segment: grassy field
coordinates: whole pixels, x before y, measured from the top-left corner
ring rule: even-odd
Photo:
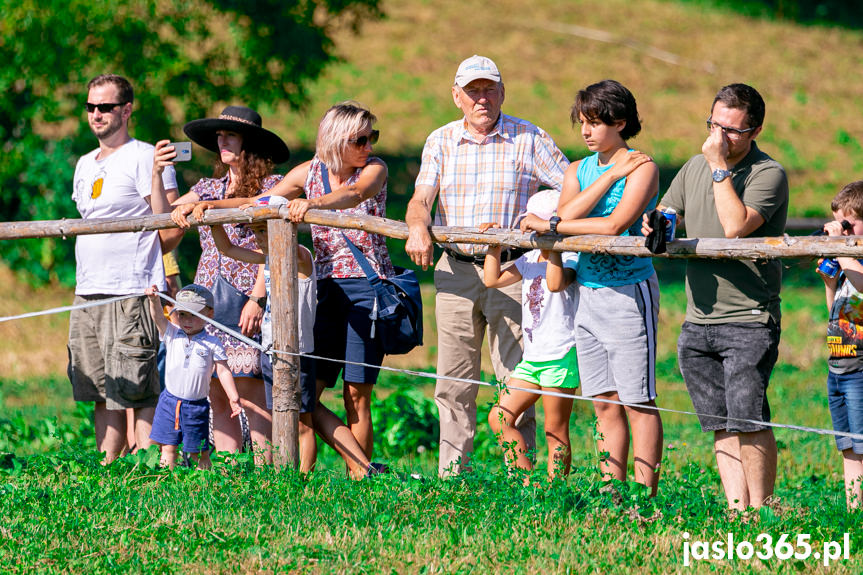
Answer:
[[[600,490],[593,439],[593,416],[590,404],[577,401],[572,419],[573,473],[566,481],[547,486],[540,472],[529,489],[501,470],[498,450],[486,424],[481,423],[476,442],[476,473],[447,482],[436,479],[436,423],[431,380],[386,373],[375,391],[376,459],[388,462],[395,473],[358,484],[347,481],[339,457],[322,444],[318,470],[308,478],[251,466],[247,456],[216,464],[214,472],[166,471],[156,468],[156,453],[142,453],[104,469],[93,451],[91,410],[73,403],[64,376],[0,377],[0,572],[309,572],[313,573],[584,572],[696,572],[859,573],[863,567],[859,514],[846,514],[841,486],[841,461],[829,437],[787,430],[777,430],[780,458],[776,503],[759,513],[736,515],[727,513],[712,459],[710,438],[700,432],[692,415],[664,414],[665,448],[659,497],[652,501],[634,485],[619,485],[620,499]],[[783,299],[783,335],[780,360],[769,391],[776,422],[830,428],[824,386],[825,366],[818,342],[825,316],[820,288],[807,284],[808,275],[791,268]],[[738,543],[769,534],[775,542],[785,533],[796,546],[797,534],[808,534],[816,551],[848,534],[850,557],[825,566],[813,557],[794,560],[706,560],[684,567],[684,542],[726,540],[729,532]],[[685,304],[678,268],[663,272],[658,372],[661,407],[684,410],[692,409],[676,365],[674,348]],[[495,390],[481,388],[479,421],[484,421]],[[327,395],[327,403],[339,412],[340,394]],[[429,344],[434,342],[434,323],[427,322]],[[541,448],[538,469],[544,466],[545,454]]]
[[[631,143],[656,158],[662,170],[663,191],[678,167],[699,150],[706,136],[705,122],[716,89],[731,82],[746,82],[760,90],[767,104],[766,122],[758,143],[788,169],[792,191],[791,216],[828,215],[829,198],[844,184],[859,178],[863,168],[863,85],[849,81],[863,65],[863,33],[858,30],[800,26],[793,23],[754,19],[691,2],[610,0],[601,3],[565,0],[540,0],[528,3],[504,0],[490,4],[472,0],[410,0],[384,3],[386,19],[364,25],[358,36],[344,30],[336,39],[343,63],[333,66],[311,90],[312,102],[304,112],[279,111],[278,130],[295,150],[311,150],[319,117],[334,102],[353,98],[369,106],[380,118],[381,139],[377,150],[414,176],[422,144],[432,130],[457,117],[449,92],[455,70],[460,60],[476,52],[493,58],[501,68],[506,88],[505,112],[531,120],[547,130],[572,160],[588,153],[578,133],[569,125],[569,110],[577,89],[605,78],[617,79],[634,91],[643,121],[643,132]],[[414,182],[409,176],[392,184],[395,195],[410,193]]]
[[[664,414],[666,437],[659,496],[652,501],[633,485],[618,485],[619,498],[599,490],[591,405],[577,401],[572,419],[573,473],[565,482],[526,488],[500,470],[500,455],[486,424],[479,425],[475,473],[444,482],[435,478],[437,437],[432,380],[385,373],[375,393],[376,458],[388,462],[396,472],[357,484],[347,481],[337,455],[322,445],[318,470],[309,477],[252,467],[247,456],[216,463],[213,473],[159,470],[149,452],[102,469],[93,450],[92,411],[73,403],[65,375],[66,314],[0,324],[0,573],[91,572],[532,573],[536,572],[863,573],[860,514],[846,514],[841,486],[841,462],[830,437],[778,429],[780,456],[776,503],[758,513],[731,515],[725,509],[708,438],[690,415]],[[863,86],[851,80],[863,63],[863,32],[749,19],[691,2],[609,0],[603,3],[544,0],[531,3],[407,0],[384,3],[387,19],[365,25],[357,36],[342,31],[336,40],[342,58],[312,90],[313,102],[305,112],[268,111],[300,161],[309,157],[318,118],[331,103],[350,98],[366,103],[379,115],[382,138],[378,149],[390,166],[390,216],[400,218],[412,189],[422,143],[430,131],[457,116],[448,92],[458,61],[476,52],[493,57],[501,67],[507,87],[505,111],[531,120],[548,130],[572,160],[587,152],[568,123],[568,110],[576,89],[605,77],[616,78],[635,91],[645,128],[634,144],[659,160],[664,188],[682,162],[701,148],[709,105],[717,87],[736,80],[751,83],[764,94],[769,109],[760,145],[788,168],[792,191],[791,214],[826,216],[830,196],[863,171]],[[769,390],[775,422],[830,428],[825,391],[823,291],[808,262],[786,262],[781,355]],[[810,535],[814,552],[849,533],[850,557],[825,565],[815,558],[710,560],[684,566],[684,543],[699,540],[755,541],[759,536]],[[692,407],[676,365],[675,348],[685,305],[681,264],[661,261],[661,335],[657,371],[661,406],[683,411]],[[0,317],[70,303],[70,291],[57,288],[32,290],[0,266]],[[431,286],[426,284],[426,345],[407,356],[387,359],[388,365],[433,370],[436,348]],[[187,280],[196,258],[194,238],[185,239]],[[480,389],[480,422],[494,397],[493,388]],[[341,398],[337,392],[325,399],[337,411]],[[395,259],[403,256],[400,242],[390,243]],[[188,183],[201,174],[182,173]]]

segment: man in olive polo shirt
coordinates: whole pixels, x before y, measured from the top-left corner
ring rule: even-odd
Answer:
[[[780,330],[781,261],[777,260],[717,260],[689,259],[686,276],[687,312],[678,343],[679,365],[697,413],[704,431],[713,431],[716,461],[730,508],[760,507],[773,492],[776,474],[777,450],[772,428],[757,423],[771,420],[766,391],[772,369],[777,359]],[[758,91],[744,84],[730,84],[717,92],[707,124],[710,133],[699,155],[693,157],[681,168],[660,204],[674,209],[684,218],[687,237],[757,237],[782,236],[785,227],[789,190],[784,168],[757,147],[755,140],[762,128],[765,106]]]

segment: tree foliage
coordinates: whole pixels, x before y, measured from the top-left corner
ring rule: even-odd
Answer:
[[[751,17],[772,18],[807,24],[838,26],[855,29],[863,28],[863,7],[860,0],[707,0],[708,4],[721,8],[734,10]],[[685,0],[691,2],[703,2],[703,0]]]
[[[151,141],[168,136],[171,127],[207,114],[223,103],[242,103],[261,109],[302,106],[307,99],[306,86],[335,58],[332,32],[343,25],[355,28],[366,18],[381,17],[378,0],[149,0],[92,2],[80,0],[0,0],[0,91],[0,141],[3,155],[0,164],[0,217],[7,221],[79,217],[71,198],[71,179],[77,157],[96,146],[82,110],[89,78],[109,71],[129,78],[135,88],[136,101],[131,130],[136,138]],[[67,284],[74,283],[73,239],[12,240],[0,243],[0,256],[14,269],[38,283],[56,278]]]

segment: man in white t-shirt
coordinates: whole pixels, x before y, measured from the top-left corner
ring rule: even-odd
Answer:
[[[140,448],[150,446],[149,432],[160,389],[155,360],[159,339],[155,324],[150,316],[144,290],[154,284],[164,291],[165,279],[159,233],[150,231],[87,235],[76,237],[76,304],[134,294],[138,296],[103,305],[72,311],[70,319],[68,372],[75,401],[95,401],[95,429],[97,446],[108,464],[120,455],[126,443],[126,408],[134,409],[136,445]],[[131,138],[128,129],[133,103],[133,88],[125,78],[104,73],[88,82],[87,115],[90,128],[99,141],[99,147],[78,160],[74,176],[73,197],[82,218],[124,218],[170,212],[167,194],[175,194],[177,188],[175,171],[170,165],[162,171],[163,185],[155,196],[151,196],[154,156],[154,146]]]

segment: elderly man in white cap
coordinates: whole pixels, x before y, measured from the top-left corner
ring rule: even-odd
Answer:
[[[497,222],[502,228],[514,227],[518,214],[524,211],[529,197],[542,188],[561,189],[564,172],[569,163],[548,134],[527,121],[500,113],[506,90],[495,62],[476,54],[460,63],[452,88],[453,101],[465,116],[434,131],[428,138],[423,150],[421,170],[405,217],[410,230],[405,250],[414,262],[426,269],[433,261],[433,245],[429,232],[432,207],[437,197],[436,225],[473,227],[485,222]],[[496,377],[503,380],[521,359],[520,288],[517,284],[503,289],[486,289],[482,280],[485,245],[445,244],[443,255],[435,266],[436,316],[438,335],[438,374],[451,377],[479,379],[482,341],[487,328],[492,362]],[[439,380],[434,395],[440,411],[440,439],[439,472],[442,476],[460,473],[468,463],[476,430],[476,385],[450,380]],[[535,447],[535,419],[532,407],[518,424],[530,449]],[[513,260],[523,252],[513,249],[502,251],[501,262]]]

